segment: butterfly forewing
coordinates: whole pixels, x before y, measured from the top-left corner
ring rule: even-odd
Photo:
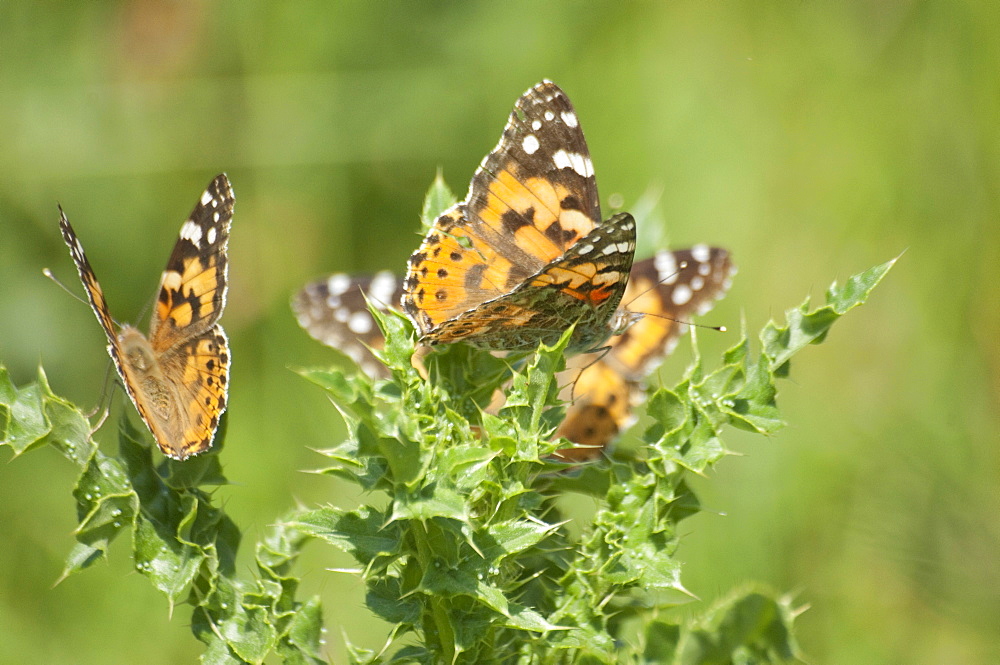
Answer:
[[[105,332],[109,342],[109,352],[114,360],[117,346],[117,339],[114,331],[115,324],[108,307],[102,290],[81,243],[69,221],[65,213],[60,206],[60,227],[63,238],[68,247],[91,306],[103,331]]]
[[[154,348],[161,352],[183,340],[206,331],[218,320],[225,304],[228,273],[227,249],[234,204],[234,196],[229,182],[225,175],[220,175],[213,180],[200,198],[194,209],[182,226],[179,236],[161,278],[156,309],[152,317],[149,339]]]

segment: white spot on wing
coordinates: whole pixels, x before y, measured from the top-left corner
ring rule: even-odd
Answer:
[[[537,131],[541,128],[542,124],[541,121],[536,119],[537,120],[532,121],[531,126],[533,131]]]
[[[544,114],[545,120],[549,121],[553,120],[555,116],[553,112],[550,110],[546,110]],[[552,97],[548,97],[547,101],[552,99]]]
[[[349,329],[354,333],[360,335],[366,334],[372,330],[373,326],[373,321],[368,312],[356,312],[351,315],[347,323]]]
[[[216,242],[217,234],[217,227],[210,227],[207,233],[206,238],[210,246]]]
[[[698,244],[691,248],[691,254],[698,262],[708,262],[710,258],[711,254],[710,248],[706,245],[702,244]]]
[[[532,155],[538,150],[539,146],[539,141],[533,134],[529,134],[524,138],[522,142],[522,146],[524,150],[528,155]]]
[[[696,276],[691,280],[690,285],[693,291],[700,291],[704,286],[704,279],[700,276]]]
[[[672,294],[672,299],[675,305],[681,306],[689,302],[693,294],[691,289],[687,285],[681,284],[676,286]]]
[[[583,177],[591,177],[594,173],[591,161],[588,157],[575,153],[569,153],[561,149],[553,154],[553,161],[557,168],[570,168]]]
[[[675,258],[672,252],[666,251],[661,251],[656,254],[654,260],[654,265],[657,271],[658,277],[658,281],[663,281],[669,279],[677,274],[677,266]]]
[[[203,192],[200,200],[202,205],[207,205],[213,201],[213,194],[207,190]]]
[[[195,247],[200,249],[200,245],[202,238],[202,229],[198,224],[188,219],[183,225],[180,232],[180,237],[189,240]]]
[[[331,295],[341,295],[349,289],[351,285],[351,280],[349,276],[345,274],[339,273],[330,276],[327,281],[327,288]]]
[[[590,252],[594,250],[594,245],[587,243],[587,244],[580,246],[578,250],[577,249],[578,254],[583,255],[589,254]]]
[[[391,300],[396,288],[396,279],[392,272],[386,270],[376,273],[373,277],[369,287],[369,298],[383,309],[392,304]]]
[[[574,128],[578,127],[578,120],[575,113],[569,111],[565,111],[561,113],[562,119],[568,127]]]

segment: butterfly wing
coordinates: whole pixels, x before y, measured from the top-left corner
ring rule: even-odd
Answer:
[[[64,211],[60,208],[60,227],[63,238],[68,247],[92,309],[98,321],[108,340],[108,351],[120,376],[125,379],[122,369],[121,351],[115,331],[115,325],[109,310],[102,290],[82,246]]]
[[[498,146],[485,158],[472,179],[467,199],[439,217],[409,262],[402,300],[403,309],[428,341],[434,344],[436,328],[446,321],[508,293],[557,258],[600,223],[600,207],[591,158],[576,114],[566,95],[552,82],[543,81],[522,95],[511,114]]]
[[[568,353],[592,350],[604,342],[612,333],[609,323],[625,291],[635,249],[636,226],[630,214],[622,213],[594,229],[568,249],[564,255],[521,283],[510,293],[494,299],[442,323],[434,331],[432,343],[463,341],[486,349],[529,350],[537,347],[539,342],[553,345],[571,324],[576,324],[574,335],[567,349]]]
[[[354,277],[341,273],[307,284],[293,297],[292,308],[301,327],[317,340],[344,353],[356,362],[370,376],[384,378],[388,376],[386,368],[374,359],[369,349],[381,349],[384,345],[384,338],[367,308],[366,296],[372,305],[383,311],[399,302],[402,292],[401,282],[390,271],[382,271],[372,276]]]
[[[179,236],[161,278],[156,307],[152,317],[149,339],[156,353],[164,353],[181,343],[206,332],[217,322],[223,311],[227,289],[228,267],[227,249],[234,204],[234,195],[227,176],[221,173],[210,183],[181,229]]]

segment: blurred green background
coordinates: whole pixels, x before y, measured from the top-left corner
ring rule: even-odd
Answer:
[[[586,129],[604,201],[618,193],[629,206],[647,191],[661,189],[662,229],[645,228],[644,255],[659,237],[677,248],[701,241],[728,247],[742,269],[729,296],[708,319],[737,329],[742,315],[753,330],[826,285],[908,250],[869,303],[837,325],[828,343],[799,355],[779,398],[791,427],[769,442],[733,434],[727,442],[738,453],[696,484],[707,511],[686,523],[684,584],[706,603],[749,579],[791,591],[810,608],[797,622],[804,651],[814,663],[1000,663],[1000,287],[1000,5],[992,2],[571,2],[364,3],[138,2],[0,4],[0,357],[20,384],[32,380],[40,362],[56,391],[89,409],[98,403],[108,362],[93,314],[40,275],[46,266],[79,291],[72,264],[58,232],[56,202],[61,203],[81,236],[117,319],[145,324],[158,277],[182,221],[212,175],[228,171],[237,195],[229,302],[224,318],[235,356],[225,468],[234,485],[216,494],[246,533],[246,548],[294,502],[351,504],[360,498],[335,482],[299,472],[322,464],[311,449],[340,441],[341,421],[321,394],[287,368],[329,362],[334,355],[301,333],[288,310],[289,295],[307,280],[328,271],[400,270],[416,246],[421,200],[438,167],[460,194],[480,160],[494,145],[517,95],[545,76],[567,90]],[[170,620],[165,602],[130,566],[123,542],[110,561],[53,587],[74,538],[73,467],[46,449],[0,467],[0,663],[192,663],[199,652],[182,606]],[[330,657],[343,662],[344,635],[377,649],[384,629],[367,615],[359,581],[324,569],[351,563],[316,545],[304,561],[305,590],[325,596]],[[691,356],[684,343],[660,374],[672,382]],[[700,335],[709,359],[736,336]],[[98,435],[113,449],[114,421]]]

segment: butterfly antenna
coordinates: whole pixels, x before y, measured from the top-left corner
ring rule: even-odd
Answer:
[[[88,304],[86,300],[77,294],[75,293],[62,282],[47,268],[42,268],[42,274],[51,280],[73,298],[84,304]]]
[[[714,326],[686,321],[659,314],[649,313],[642,313],[643,315],[675,322],[684,325],[720,332],[728,332],[728,328],[725,326]]]
[[[657,288],[668,280],[678,275],[689,266],[687,261],[681,261],[674,272],[661,279],[629,300],[622,308],[630,312],[629,305],[651,291]],[[672,321],[680,324],[712,330],[719,332],[727,332],[726,326],[712,326],[685,321],[663,315],[644,312],[635,312],[633,313]]]
[[[75,293],[53,274],[49,268],[42,268],[42,274],[51,280],[69,295],[73,298],[85,305],[90,306],[90,304],[86,299]],[[112,320],[120,329],[121,325],[117,320],[113,319]]]

